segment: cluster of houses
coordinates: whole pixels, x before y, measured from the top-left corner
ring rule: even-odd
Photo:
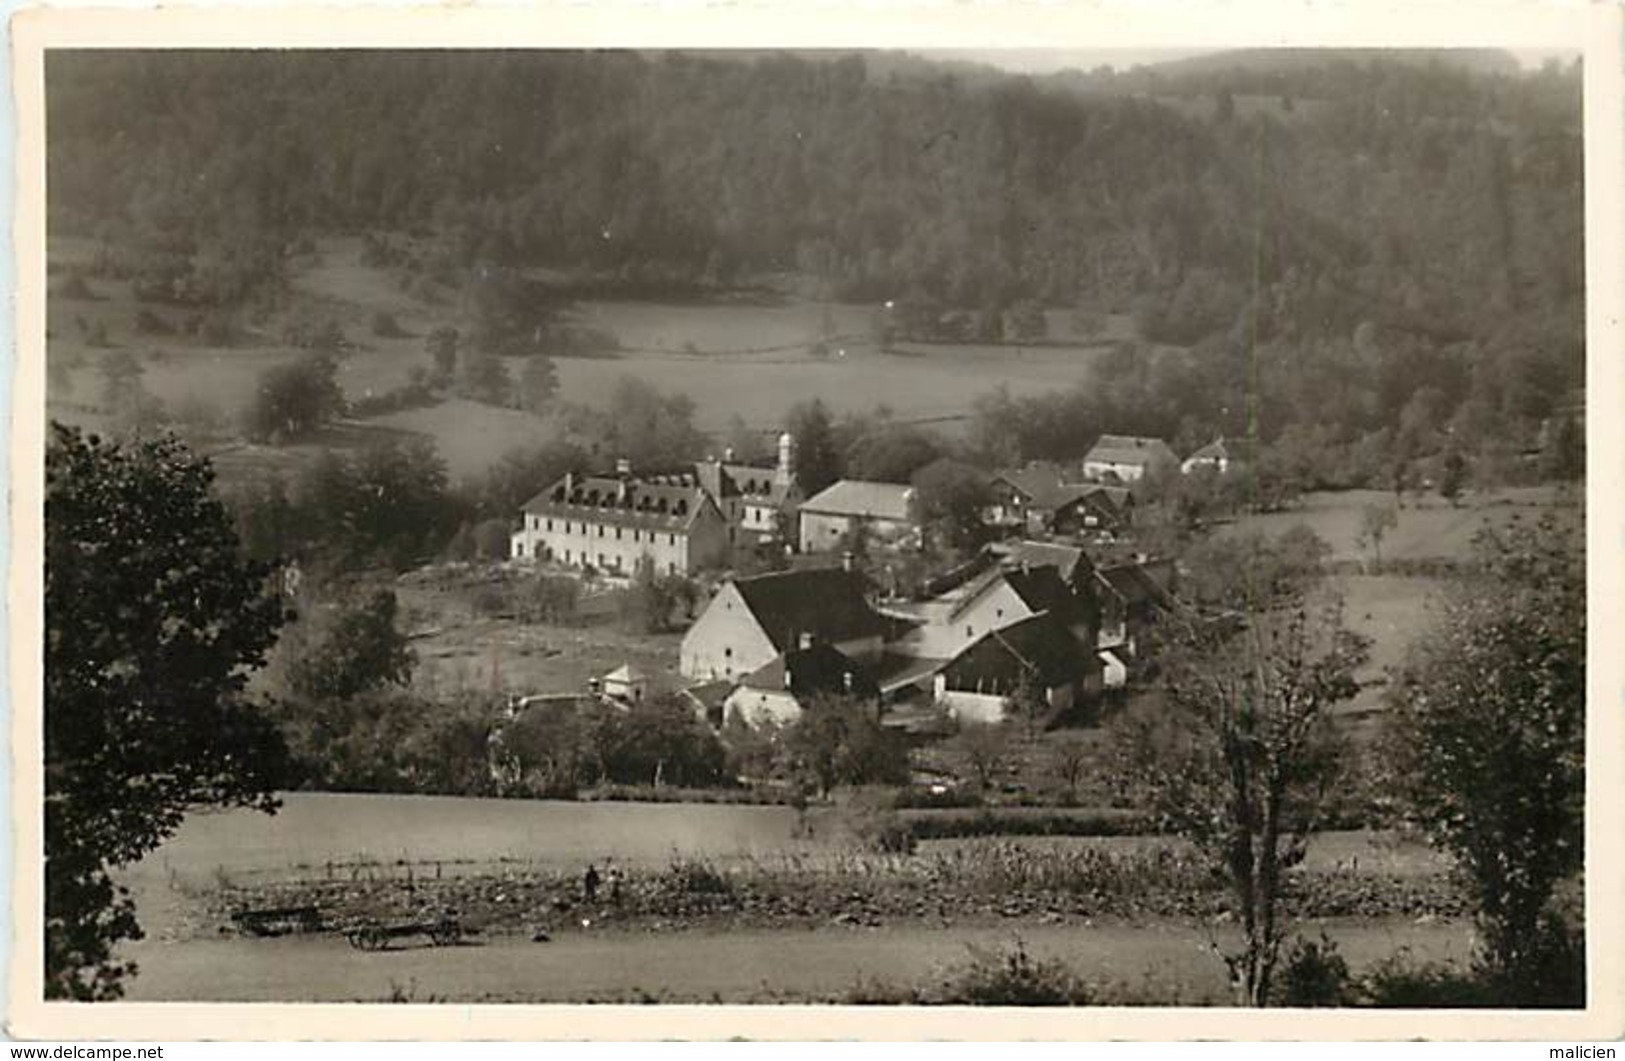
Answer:
[[[1140,635],[1154,611],[1167,605],[1174,565],[1140,556],[1107,557],[1134,522],[1134,484],[1162,471],[1229,470],[1242,451],[1220,439],[1181,460],[1162,439],[1107,435],[1074,468],[1043,462],[991,473],[985,519],[999,538],[970,562],[931,582],[925,594],[907,600],[885,593],[851,562],[851,537],[860,527],[870,549],[905,552],[922,544],[924,531],[913,486],[843,479],[808,497],[797,482],[794,439],[785,434],[770,465],[709,458],[677,472],[639,475],[623,460],[612,475],[566,475],[526,503],[510,545],[513,558],[625,576],[646,560],[659,574],[684,575],[728,568],[743,549],[843,556],[840,562],[723,581],[683,638],[678,667],[696,711],[716,726],[729,720],[790,722],[819,697],[838,694],[886,708],[921,703],[944,707],[958,719],[987,721],[1002,717],[1012,696],[1041,697],[1044,710],[1062,712],[1091,702],[1128,682],[1140,653]],[[641,697],[641,676],[605,676],[628,701]]]
[[[636,474],[628,461],[619,461],[614,475],[566,475],[523,505],[520,528],[510,537],[512,558],[627,576],[646,558],[659,574],[687,575],[729,567],[740,551],[772,546],[810,554],[841,552],[858,527],[878,549],[906,550],[921,545],[923,534],[916,491],[907,484],[842,480],[807,498],[797,482],[793,438],[786,433],[778,441],[777,460],[769,466],[735,462],[730,452],[676,472]],[[1160,439],[1107,435],[1085,456],[1078,475],[1056,464],[1040,462],[990,475],[993,502],[983,517],[1005,534],[1110,536],[1132,524],[1134,500],[1129,487],[1157,470],[1211,468],[1225,472],[1233,459],[1224,441],[1214,442],[1183,461]]]
[[[883,718],[889,708],[926,705],[943,708],[960,721],[998,721],[1020,689],[1041,700],[1040,712],[1057,714],[1092,704],[1110,690],[1125,684],[1138,659],[1141,633],[1157,609],[1167,605],[1173,566],[1140,559],[1097,565],[1080,545],[1014,538],[991,546],[952,583],[925,600],[888,599],[853,564],[766,574],[726,581],[682,638],[678,666],[697,711],[719,727],[734,717],[753,724],[792,722],[820,696],[844,696],[875,705]]]

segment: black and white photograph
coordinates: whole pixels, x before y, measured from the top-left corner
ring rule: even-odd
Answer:
[[[37,272],[40,545],[37,703],[37,797],[39,919],[24,931],[40,1000],[112,1009],[139,1002],[785,1007],[886,1014],[954,1007],[1571,1013],[1598,1005],[1597,882],[1589,872],[1588,713],[1587,63],[1585,44],[1105,46],[1060,34],[1040,46],[731,44],[48,47],[42,53],[42,251]]]

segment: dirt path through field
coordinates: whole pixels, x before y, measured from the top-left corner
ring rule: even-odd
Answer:
[[[548,944],[508,938],[444,948],[404,942],[385,952],[355,951],[339,937],[204,940],[174,944],[139,944],[127,950],[142,966],[127,995],[131,1001],[389,1001],[394,994],[415,1002],[570,1002],[635,1000],[643,993],[669,1002],[761,1002],[833,999],[862,979],[916,984],[971,957],[968,947],[1009,948],[1019,935],[1034,958],[1061,958],[1085,978],[1119,984],[1170,1004],[1224,1001],[1223,967],[1210,950],[1207,929],[1191,923],[1155,922],[1052,926],[918,926],[650,934],[573,934]],[[1470,929],[1464,924],[1394,921],[1329,924],[1326,928],[1356,971],[1407,946],[1418,960],[1464,959],[1470,949]]]

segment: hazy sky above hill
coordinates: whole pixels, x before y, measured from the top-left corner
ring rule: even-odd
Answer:
[[[920,53],[932,57],[983,63],[1018,73],[1040,74],[1072,69],[1087,71],[1105,65],[1122,71],[1136,66],[1167,62],[1217,52],[1223,49],[1199,48],[1179,49],[1039,49],[1006,48],[1002,49],[936,49]],[[1570,50],[1545,48],[1541,49],[1508,49],[1526,70],[1538,68],[1547,58],[1573,59],[1578,53]]]

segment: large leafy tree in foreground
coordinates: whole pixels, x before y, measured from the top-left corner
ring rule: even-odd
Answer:
[[[1537,524],[1479,534],[1474,570],[1441,602],[1434,627],[1416,646],[1392,700],[1392,760],[1415,817],[1434,842],[1457,857],[1479,908],[1483,943],[1480,961],[1492,985],[1509,991],[1508,1003],[1583,1005],[1583,962],[1575,942],[1552,916],[1550,902],[1557,884],[1583,866],[1586,630],[1584,556],[1579,536],[1548,515]]]
[[[122,978],[135,970],[113,956],[115,944],[142,936],[132,903],[109,872],[140,858],[176,830],[188,809],[198,805],[247,805],[270,811],[285,759],[281,739],[244,693],[248,673],[262,664],[282,620],[277,600],[266,592],[266,568],[243,561],[226,512],[211,494],[212,469],[170,437],[118,446],[55,424],[46,457],[45,541],[45,983],[47,997],[92,1000],[119,997]]]

